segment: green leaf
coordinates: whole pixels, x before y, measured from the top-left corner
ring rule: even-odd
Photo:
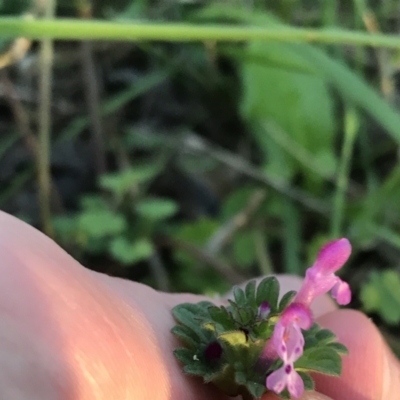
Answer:
[[[303,381],[304,385],[304,388],[306,391],[315,390],[315,383],[314,381],[310,375],[302,371],[297,371],[301,377]]]
[[[117,237],[111,241],[110,246],[110,251],[114,258],[124,264],[129,265],[149,258],[153,254],[154,250],[153,244],[147,239],[140,239],[132,241],[123,236]]]
[[[174,354],[176,358],[184,364],[191,364],[193,361],[194,351],[186,348],[179,348],[174,350]]]
[[[314,168],[324,170],[324,163],[316,166],[318,160],[331,159],[335,158],[333,151],[334,123],[332,100],[325,81],[302,54],[302,47],[298,45],[288,46],[284,43],[270,42],[251,42],[248,47],[249,58],[244,58],[243,72],[242,76],[244,91],[242,106],[243,115],[248,120],[257,123],[251,132],[265,155],[265,161],[267,172],[281,179],[291,179],[295,173],[305,170],[307,177],[319,175],[310,173],[310,159]],[[299,65],[308,69],[310,73],[299,72],[293,69],[284,69],[289,59],[293,65]],[[264,58],[264,63],[254,62],[251,55]]]
[[[321,348],[317,347],[318,348],[312,348],[304,352],[302,356],[295,364],[295,368],[304,369],[312,371],[319,372],[329,375],[334,376],[340,376],[342,367],[342,361],[340,356],[332,348],[326,347]]]
[[[85,211],[79,214],[77,221],[79,230],[90,238],[102,238],[108,236],[114,236],[123,232],[127,227],[127,223],[123,215],[106,209],[101,211],[91,210]]]
[[[212,306],[208,308],[208,312],[213,321],[214,322],[220,324],[223,328],[227,330],[231,330],[235,329],[235,324],[225,307],[220,307]]]
[[[131,188],[135,188],[137,185],[148,182],[152,179],[159,173],[160,169],[159,165],[155,162],[150,164],[143,164],[115,173],[103,175],[100,179],[100,187],[110,191],[119,199],[127,193]]]
[[[101,212],[105,210],[109,210],[109,205],[108,205],[106,200],[101,196],[97,195],[87,195],[82,198],[80,202],[82,208],[88,211],[93,211],[95,210]]]
[[[292,301],[297,293],[296,291],[290,291],[286,293],[285,293],[279,303],[278,312],[282,312]]]
[[[238,310],[239,320],[242,326],[246,326],[251,325],[251,323],[254,319],[255,315],[253,310],[251,308],[247,307],[245,308],[239,308]]]
[[[258,338],[266,340],[272,336],[273,328],[271,324],[267,321],[262,321],[253,328],[255,338],[259,339]]]
[[[200,376],[204,376],[208,374],[206,373],[209,373],[209,369],[203,364],[199,362],[197,363],[193,363],[193,360],[192,363],[188,365],[185,365],[184,370],[184,372],[190,375]]]
[[[385,270],[387,271],[379,272],[375,271],[370,274],[369,282],[364,284],[361,289],[360,297],[364,308],[367,312],[375,311],[389,324],[397,325],[400,321],[400,274],[394,270]]]
[[[269,303],[272,312],[275,312],[277,309],[277,303],[279,295],[280,286],[278,280],[274,277],[268,277],[263,279],[260,283],[257,288],[257,292],[256,297],[257,306],[260,306],[263,301],[265,301]]]
[[[138,214],[145,218],[152,220],[161,220],[166,219],[173,216],[178,210],[178,205],[174,201],[167,199],[155,199],[147,198],[135,204],[135,209]]]
[[[322,329],[318,331],[315,336],[319,343],[320,344],[324,344],[336,340],[336,335],[331,331],[327,329]]]
[[[176,306],[172,309],[172,312],[175,317],[179,320],[178,315],[180,314],[178,314],[181,310],[185,310],[189,312],[192,316],[193,317],[199,320],[204,320],[204,321],[209,319],[209,315],[208,310],[211,307],[215,306],[214,304],[208,301],[203,301],[195,304],[191,303],[183,303]]]
[[[338,354],[346,356],[349,355],[349,352],[346,346],[338,342],[332,342],[327,344],[326,345],[326,346],[332,349],[338,353]]]
[[[198,346],[199,342],[199,339],[196,333],[186,326],[182,325],[177,325],[172,328],[171,333],[172,333],[176,336],[184,343],[194,349]]]
[[[209,315],[204,309],[202,305],[196,304],[184,303],[176,306],[172,309],[172,313],[176,320],[193,331],[203,342],[208,342],[213,334],[205,329],[203,329],[203,324],[208,321]]]
[[[249,282],[248,282],[245,288],[245,292],[247,304],[250,306],[255,308],[256,306],[256,282],[257,281],[253,280]]]
[[[233,289],[233,293],[235,301],[238,306],[246,306],[247,302],[246,301],[246,297],[244,291],[239,287],[235,286]]]

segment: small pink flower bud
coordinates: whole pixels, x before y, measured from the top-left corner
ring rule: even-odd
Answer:
[[[271,310],[271,308],[268,302],[264,301],[263,301],[259,307],[258,312],[258,316],[263,319],[266,319],[268,316]]]

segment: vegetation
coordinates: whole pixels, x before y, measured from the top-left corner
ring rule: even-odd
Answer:
[[[0,207],[41,228],[89,268],[147,283],[162,290],[189,291],[211,294],[229,289],[232,284],[261,274],[280,273],[302,274],[315,257],[319,245],[333,238],[345,236],[353,243],[353,256],[343,274],[355,292],[353,307],[369,312],[395,350],[400,353],[399,331],[400,277],[400,166],[398,159],[400,140],[399,86],[400,50],[400,11],[396,1],[236,0],[151,1],[147,0],[56,1],[4,0],[0,2],[1,72]]]

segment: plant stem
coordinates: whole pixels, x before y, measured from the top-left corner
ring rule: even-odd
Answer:
[[[292,200],[286,197],[282,199],[284,231],[285,229],[284,238],[284,258],[285,272],[291,274],[302,275],[299,256],[301,247],[301,216],[296,206]]]
[[[211,40],[234,42],[239,42],[253,40],[266,40],[300,42],[308,42],[331,43],[353,45],[360,45],[400,49],[400,38],[396,35],[392,35],[376,33],[374,34],[356,31],[349,31],[341,29],[312,29],[288,27],[280,25],[269,28],[220,24],[216,25],[206,24],[200,25],[184,23],[127,23],[118,21],[112,22],[96,20],[84,21],[73,19],[53,19],[29,20],[12,17],[0,17],[0,35],[5,38],[21,36],[33,39],[53,38],[59,40],[123,40],[128,41],[147,40],[187,42]]]
[[[344,138],[342,148],[340,163],[338,168],[337,185],[336,193],[334,199],[334,203],[332,219],[331,234],[333,238],[338,238],[341,234],[346,190],[348,186],[350,167],[353,149],[359,126],[358,116],[354,108],[350,107],[347,107],[345,114]]]
[[[41,42],[40,53],[40,69],[39,92],[40,99],[39,110],[39,148],[37,160],[39,192],[39,201],[43,231],[49,236],[53,237],[53,230],[51,222],[51,201],[50,203],[51,189],[50,160],[50,142],[51,120],[51,99],[52,75],[53,53],[53,44],[52,40],[48,38],[44,38]],[[44,13],[46,19],[54,18],[56,4],[54,0],[47,0],[44,6]]]

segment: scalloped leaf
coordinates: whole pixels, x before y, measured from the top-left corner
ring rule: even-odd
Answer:
[[[253,337],[253,341],[257,337],[265,340],[271,337],[273,332],[273,326],[266,320],[265,320],[253,327],[252,332],[255,337]]]
[[[342,368],[342,360],[338,353],[334,350],[326,347],[320,348],[316,347],[304,352],[302,356],[295,364],[295,368],[303,369],[311,371],[320,372],[328,375],[335,376],[340,376]]]
[[[277,304],[279,296],[280,286],[278,280],[274,277],[267,277],[261,281],[257,288],[256,297],[256,303],[259,307],[263,301],[268,302],[271,308],[271,312],[276,312],[277,308]]]
[[[241,325],[249,325],[253,322],[255,318],[255,314],[253,310],[251,308],[247,307],[248,308],[240,308],[238,309],[238,313]]]
[[[192,363],[188,365],[185,365],[183,369],[185,373],[192,375],[200,376],[204,376],[208,374],[210,372],[209,371],[205,365],[199,362],[200,363]]]
[[[235,325],[233,320],[231,316],[226,308],[222,306],[220,307],[214,306],[212,306],[208,308],[208,312],[213,321],[214,322],[219,324],[224,328],[227,330],[231,330],[235,329]]]
[[[208,315],[204,313],[202,307],[198,304],[193,304],[186,303],[175,306],[172,310],[173,315],[177,321],[191,329],[198,336],[200,340],[204,341],[208,341],[210,337],[209,331],[202,329],[202,325],[205,321],[205,319]]]
[[[338,353],[338,354],[346,356],[349,355],[349,352],[346,346],[341,343],[337,342],[333,342],[326,344],[326,346],[332,349]]]
[[[177,325],[172,328],[171,332],[183,342],[188,346],[189,346],[195,349],[199,344],[199,338],[197,334],[189,328],[187,326],[181,325]]]
[[[279,303],[278,310],[279,313],[283,311],[293,300],[295,296],[298,293],[295,291],[289,291],[283,296]]]
[[[174,354],[176,358],[184,364],[187,365],[192,363],[193,362],[193,358],[195,354],[196,353],[192,350],[185,348],[179,348],[174,350]]]
[[[322,329],[318,331],[315,336],[319,343],[318,342],[319,345],[328,343],[336,340],[336,335],[331,331],[327,329]]]
[[[253,280],[249,282],[248,282],[245,288],[245,292],[247,303],[248,305],[252,307],[256,307],[256,282],[257,281]]]
[[[245,293],[241,288],[236,286],[233,290],[234,299],[238,306],[240,306],[245,307],[247,304]]]

